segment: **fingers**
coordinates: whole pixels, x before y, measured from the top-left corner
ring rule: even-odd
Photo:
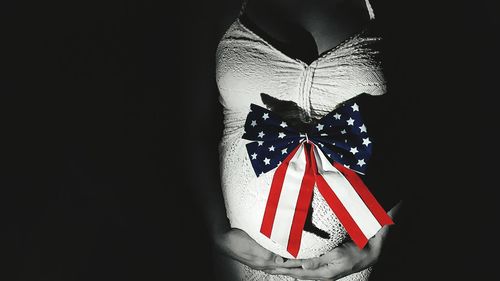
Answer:
[[[275,266],[277,267],[288,268],[299,268],[313,270],[311,269],[316,269],[327,264],[328,262],[321,257],[308,259],[285,259],[280,256],[275,256]]]
[[[291,268],[303,268],[312,269],[317,268],[327,263],[319,258],[307,259],[287,259],[277,255],[274,256],[275,265],[276,267]],[[309,266],[303,267],[306,262]]]
[[[253,257],[255,259],[247,260],[246,264],[255,269],[263,271],[270,274],[280,274],[275,272],[276,268],[291,269],[301,269],[302,264],[302,260],[296,259],[286,259],[278,255],[273,255],[270,257],[263,258],[261,257]]]
[[[302,260],[298,259],[286,259],[278,255],[274,255],[274,259],[273,257],[274,264],[271,265],[275,267],[292,268],[300,268],[302,265]]]
[[[323,280],[332,278],[335,274],[328,267],[325,266],[312,270],[300,268],[277,268],[269,272],[272,274],[285,275],[290,276],[294,278],[305,280],[315,280],[319,279]]]
[[[275,264],[279,267],[288,268],[300,268],[302,265],[302,261],[304,260],[298,259],[288,259],[282,263],[279,263]]]
[[[307,270],[311,270],[316,269],[322,266],[327,264],[327,262],[323,261],[322,258],[310,258],[312,259],[307,259],[302,261],[302,268]]]
[[[269,252],[269,253],[265,255],[255,256],[252,258],[248,260],[248,265],[255,269],[263,270],[266,271],[274,269],[277,267],[280,267],[289,266],[290,263],[286,262],[284,258],[278,255],[273,254]]]

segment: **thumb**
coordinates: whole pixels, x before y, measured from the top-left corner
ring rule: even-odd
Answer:
[[[274,262],[278,265],[279,265],[283,264],[285,260],[284,259],[284,258],[278,255],[275,255],[274,258]]]
[[[265,260],[269,263],[277,264],[285,262],[284,261],[284,259],[280,256],[264,248],[263,247],[258,255],[261,258]]]
[[[312,270],[316,269],[320,267],[324,264],[320,256],[316,258],[306,259],[302,261],[302,268],[308,270]]]

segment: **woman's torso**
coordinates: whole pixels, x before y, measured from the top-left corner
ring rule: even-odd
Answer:
[[[381,38],[373,32],[374,21],[363,22],[363,15],[368,15],[366,8],[358,15],[360,20],[354,20],[350,28],[359,28],[356,32],[349,32],[349,28],[344,28],[344,32],[334,32],[327,34],[328,26],[343,25],[332,20],[319,17],[314,20],[290,20],[289,25],[270,27],[274,20],[257,16],[258,10],[265,10],[266,6],[251,5],[262,1],[248,3],[246,15],[241,15],[229,28],[219,43],[216,56],[217,60],[216,79],[220,94],[219,98],[224,110],[224,133],[220,145],[221,169],[221,181],[226,204],[227,214],[232,226],[243,229],[262,246],[280,255],[290,257],[287,252],[264,236],[259,231],[269,189],[273,175],[272,171],[257,178],[249,161],[245,145],[248,141],[241,139],[244,129],[244,125],[251,103],[266,107],[261,94],[264,93],[274,98],[276,102],[286,101],[293,103],[300,108],[300,119],[305,122],[322,117],[343,103],[364,93],[375,96],[384,94],[386,89],[380,61],[379,45]],[[346,232],[319,193],[315,191],[312,203],[312,223],[314,230],[304,231],[299,258],[306,258],[320,255],[336,246],[347,238]],[[291,26],[298,26],[296,38],[307,38],[304,32],[309,33],[316,47],[316,57],[310,49],[288,54],[287,47],[297,42],[292,32],[279,32]],[[306,18],[311,11],[304,11],[299,18]],[[317,5],[315,10],[321,10],[321,6]],[[293,11],[287,11],[288,15],[293,15]],[[280,4],[283,0],[271,2]]]

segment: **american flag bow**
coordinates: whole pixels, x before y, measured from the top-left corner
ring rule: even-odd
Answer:
[[[276,114],[253,103],[246,120],[243,138],[252,141],[246,145],[250,160],[257,176],[275,170],[262,221],[260,232],[275,242],[283,246],[294,257],[298,256],[305,220],[311,203],[314,185],[316,187],[358,247],[363,248],[371,237],[382,227],[394,223],[371,193],[358,175],[365,172],[372,150],[372,143],[362,120],[358,105],[353,102],[348,102],[325,116],[302,132],[290,126]]]

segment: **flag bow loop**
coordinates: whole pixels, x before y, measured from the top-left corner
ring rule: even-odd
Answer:
[[[253,103],[246,120],[243,138],[252,141],[245,145],[252,165],[257,177],[276,168],[273,178],[260,230],[264,235],[286,248],[293,257],[297,257],[300,247],[302,233],[315,185],[357,246],[362,249],[369,239],[383,226],[394,223],[368,189],[358,175],[365,173],[372,150],[372,144],[357,104],[350,101],[331,112],[301,132],[291,126],[276,114]]]

